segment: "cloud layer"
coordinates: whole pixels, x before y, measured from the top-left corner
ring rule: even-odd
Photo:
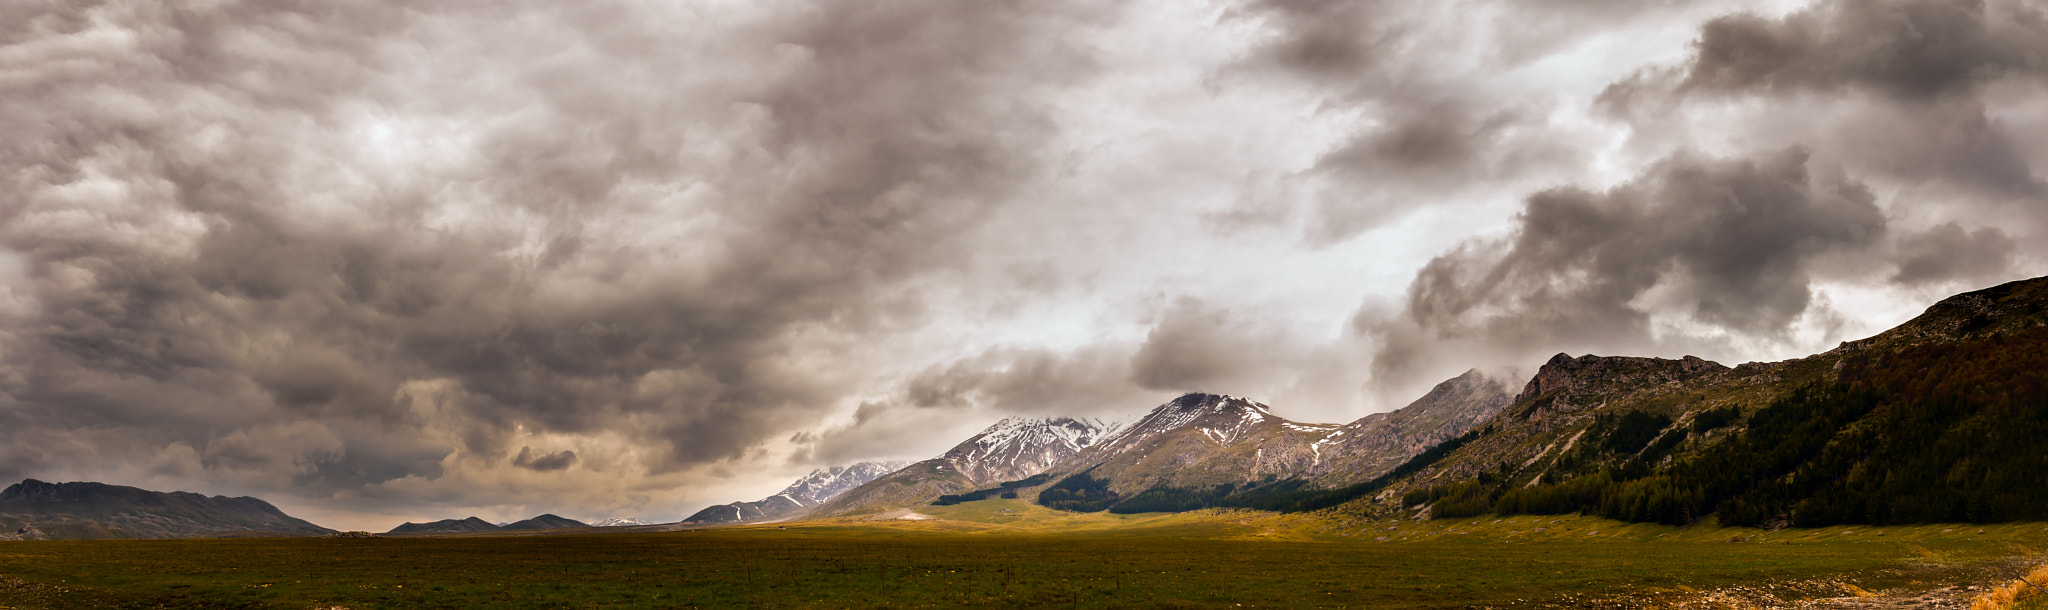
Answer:
[[[1299,419],[1341,421],[1401,405],[1432,383],[1473,367],[1524,367],[1558,351],[1764,358],[1795,354],[1884,327],[1947,292],[2037,273],[2048,223],[2048,8],[2023,0],[1838,0],[1791,7],[1731,0],[1723,3],[1222,1],[1210,4],[899,0],[738,3],[222,2],[181,5],[112,1],[8,3],[0,15],[0,323],[0,478],[73,478],[268,497],[348,527],[463,515],[682,516],[703,505],[762,495],[804,469],[860,459],[926,457],[1003,414],[1118,414],[1194,389],[1255,395]]]

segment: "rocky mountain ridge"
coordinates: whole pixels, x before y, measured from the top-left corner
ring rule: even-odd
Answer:
[[[1001,490],[1028,498],[1060,485],[1091,490],[1087,506],[1107,507],[1140,494],[1178,494],[1227,486],[1237,490],[1284,480],[1299,486],[1338,486],[1376,476],[1437,442],[1459,435],[1508,404],[1507,385],[1474,370],[1444,383],[1402,410],[1366,416],[1349,424],[1296,423],[1276,415],[1268,405],[1244,398],[1219,394],[1191,393],[1175,398],[1122,425],[1103,425],[1095,436],[1075,435],[1078,441],[1060,447],[1071,452],[1041,469],[1022,469],[998,473],[974,472],[952,460],[964,455],[976,455],[982,440],[1021,426],[1000,423],[939,458],[905,467],[807,515],[817,517],[905,508],[963,494],[978,498],[996,494],[976,492],[1012,482]],[[1034,483],[1018,485],[1029,476]]]
[[[999,421],[935,458],[914,463],[868,482],[804,513],[808,517],[817,517],[872,512],[929,503],[942,495],[953,494],[1034,476],[1077,453],[1119,434],[1127,427],[1119,421],[1090,418],[1049,417],[1042,418],[1010,417]]]
[[[728,523],[771,519],[816,506],[870,481],[903,468],[906,463],[894,462],[867,461],[849,465],[817,469],[795,481],[776,494],[756,501],[732,503],[707,507],[685,519],[683,523]]]

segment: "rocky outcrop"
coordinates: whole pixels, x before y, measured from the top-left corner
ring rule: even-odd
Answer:
[[[1517,417],[1540,419],[1551,414],[1576,412],[1598,407],[1610,401],[1635,398],[1642,394],[1675,389],[1687,383],[1727,373],[1731,369],[1718,363],[1690,356],[1675,360],[1661,358],[1587,355],[1574,358],[1561,352],[1541,366],[1514,401],[1519,407]]]

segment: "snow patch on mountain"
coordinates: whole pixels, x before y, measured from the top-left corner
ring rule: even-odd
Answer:
[[[608,517],[590,524],[595,527],[619,527],[651,525],[653,524],[636,517]]]
[[[901,469],[907,463],[870,461],[849,465],[817,469],[787,486],[781,492],[754,502],[738,502],[705,508],[684,521],[697,523],[715,523],[739,521],[754,521],[771,518],[814,507],[870,481]]]
[[[808,507],[817,505],[869,481],[905,467],[907,462],[894,461],[882,462],[869,461],[851,465],[817,469],[762,502],[778,501],[793,504],[797,507]]]
[[[1190,393],[1157,407],[1105,443],[1105,449],[1119,454],[1155,436],[1194,426],[1206,437],[1222,445],[1230,445],[1244,438],[1250,432],[1269,420],[1278,419],[1285,424],[1293,424],[1272,414],[1270,407],[1254,401],[1225,394]],[[1313,425],[1312,430],[1319,432],[1329,428]]]
[[[988,483],[1019,479],[1034,475],[1071,456],[1108,439],[1126,426],[1123,421],[1094,418],[1051,417],[1047,418],[1010,417],[996,423],[941,456],[954,470],[977,482]]]

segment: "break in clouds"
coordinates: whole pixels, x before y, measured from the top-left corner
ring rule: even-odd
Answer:
[[[1188,389],[1251,395],[1297,420],[1344,421],[1397,406],[1464,369],[1522,370],[1557,352],[1708,356],[1728,363],[1802,355],[1891,326],[1947,293],[2039,274],[2048,210],[2048,7],[2037,1],[1407,2],[1289,0],[1157,3],[877,1],[621,2],[585,3],[11,2],[0,14],[0,376],[0,478],[76,479],[266,497],[324,524],[366,527],[466,515],[678,518],[706,504],[763,496],[809,468],[865,459],[927,458],[1002,415],[1115,415],[1141,410]]]

